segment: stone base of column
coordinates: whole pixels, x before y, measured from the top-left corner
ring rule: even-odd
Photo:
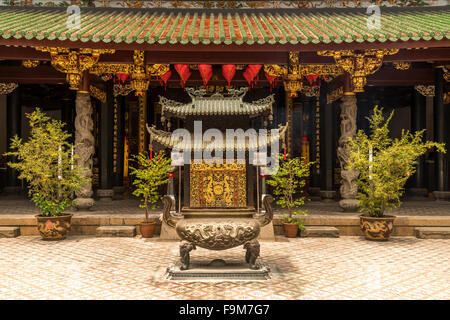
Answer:
[[[428,189],[424,188],[411,188],[407,190],[407,196],[410,197],[428,197]]]
[[[339,203],[340,207],[342,208],[344,212],[357,212],[359,209],[359,203],[357,199],[342,199],[344,200],[340,200]]]
[[[114,190],[112,189],[98,189],[97,192],[97,196],[98,196],[100,201],[112,201],[114,194]]]
[[[124,198],[124,194],[126,190],[127,189],[123,186],[114,186],[113,189],[114,193],[113,200],[123,200]]]
[[[433,191],[432,193],[435,200],[440,201],[450,201],[450,191]]]
[[[336,199],[336,191],[322,190],[321,189],[320,194],[321,198],[323,202],[334,202]]]
[[[319,187],[309,187],[308,191],[310,198],[311,201],[319,201],[321,200],[320,189]]]
[[[77,210],[81,211],[88,210],[94,205],[94,199],[92,198],[76,198],[74,201],[74,206]]]

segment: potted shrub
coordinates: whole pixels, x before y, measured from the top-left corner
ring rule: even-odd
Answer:
[[[13,161],[8,162],[8,165],[19,172],[19,178],[27,180],[30,198],[40,210],[40,214],[36,216],[38,229],[43,239],[48,240],[57,240],[66,238],[67,233],[70,229],[72,214],[65,213],[66,209],[72,205],[74,193],[90,180],[83,176],[81,168],[74,164],[73,146],[68,141],[71,135],[63,130],[65,123],[49,118],[39,108],[30,114],[26,114],[30,125],[30,138],[25,142],[17,136],[11,139],[10,151],[5,155],[14,157]]]
[[[401,205],[400,197],[404,194],[404,186],[409,177],[414,174],[417,158],[425,153],[429,149],[434,147],[440,152],[445,152],[444,144],[423,140],[424,130],[413,133],[403,130],[400,138],[393,139],[389,137],[389,123],[394,113],[392,111],[387,120],[383,115],[383,109],[376,106],[371,117],[367,118],[370,124],[371,134],[367,136],[363,130],[359,130],[355,139],[349,139],[350,158],[348,167],[360,172],[357,182],[358,190],[357,196],[362,214],[360,218],[360,226],[367,239],[374,240],[388,240],[393,230],[394,216],[385,215],[385,210],[397,208]]]
[[[304,223],[300,216],[307,215],[307,210],[295,210],[295,208],[304,205],[306,198],[304,195],[303,188],[306,183],[306,178],[309,177],[310,167],[314,162],[308,162],[303,158],[298,157],[285,160],[281,155],[280,160],[281,164],[278,165],[278,169],[267,181],[268,184],[273,187],[273,192],[276,199],[276,203],[283,208],[287,208],[287,213],[284,212],[282,220],[286,237],[295,238],[298,232],[304,229]],[[298,196],[295,194],[301,194]]]
[[[142,197],[140,207],[145,209],[145,221],[140,224],[140,231],[143,238],[153,238],[156,222],[152,221],[149,221],[149,205],[153,211],[157,207],[157,203],[161,198],[159,190],[161,185],[167,184],[169,180],[168,176],[171,160],[165,156],[162,151],[160,154],[149,158],[148,153],[141,153],[137,155],[132,155],[131,161],[136,162],[137,167],[130,167],[131,170],[130,175],[134,176],[133,185],[136,187],[132,194],[138,197]]]

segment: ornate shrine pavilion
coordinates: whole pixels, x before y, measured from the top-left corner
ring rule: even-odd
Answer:
[[[345,210],[353,210],[356,198],[355,173],[345,170],[347,155],[345,141],[360,129],[369,130],[367,118],[376,104],[384,107],[385,111],[396,110],[391,129],[393,135],[398,136],[403,128],[413,131],[427,129],[427,138],[448,144],[450,137],[450,84],[450,7],[446,0],[358,1],[325,0],[297,1],[31,1],[3,1],[0,5],[0,154],[6,152],[9,139],[17,134],[25,138],[29,135],[25,114],[38,106],[54,118],[63,120],[74,137],[74,143],[83,143],[76,150],[81,165],[89,168],[93,181],[77,195],[79,208],[92,207],[94,199],[118,197],[129,187],[127,155],[150,150],[173,149],[170,134],[180,128],[193,129],[194,121],[202,121],[203,129],[280,129],[280,142],[291,156],[305,156],[314,162],[307,190],[313,199],[337,199]],[[233,190],[243,190],[242,194],[222,198],[204,193],[201,184],[194,183],[203,169],[190,165],[183,166],[183,179],[176,180],[183,185],[183,206],[204,207],[238,207],[255,206],[255,169],[249,165],[247,156],[245,163],[217,168],[215,185],[204,187],[209,191],[231,184]],[[408,193],[420,197],[449,198],[449,155],[430,153],[420,160],[416,174],[407,182]],[[6,167],[4,158],[0,164],[0,189],[7,194],[24,188],[15,171]],[[257,146],[246,140],[242,145],[236,142],[235,149],[248,151]],[[371,11],[366,8],[374,4],[379,6]]]

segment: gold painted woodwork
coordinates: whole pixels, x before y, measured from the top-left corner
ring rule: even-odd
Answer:
[[[272,65],[264,65],[264,72],[265,72],[269,75],[275,77],[281,77],[286,75],[288,71],[286,66]]]
[[[146,151],[146,126],[145,126],[147,118],[146,96],[146,92],[145,91],[143,96],[139,96],[138,100],[139,114],[139,132],[138,153],[142,153]]]
[[[393,62],[393,65],[395,69],[400,70],[406,70],[410,69],[411,65],[411,63],[409,62]]]
[[[398,53],[399,49],[369,49],[358,52],[354,50],[337,50],[339,51],[330,50],[318,51],[317,54],[323,56],[329,56],[333,57],[337,65],[350,74],[354,92],[363,92],[367,81],[366,76],[375,73],[382,65],[384,56]]]
[[[446,81],[446,82],[450,82],[450,65],[446,65],[444,66],[443,67],[443,76]]]
[[[5,94],[5,95],[10,93],[14,91],[18,86],[18,84],[16,83],[0,83],[0,94]]]
[[[144,96],[148,88],[149,84],[149,78],[146,72],[144,61],[144,51],[135,50],[134,52],[133,59],[134,63],[131,68],[131,81],[130,79],[132,89],[135,90],[135,95],[140,97]]]
[[[40,63],[40,61],[38,60],[23,60],[22,63],[23,66],[27,68],[33,68],[37,67]]]
[[[213,163],[197,163],[192,160],[190,170],[190,207],[221,208],[246,207],[246,163],[221,164]]]
[[[97,75],[112,74],[129,74],[132,66],[132,64],[116,64],[102,63],[98,63],[89,69],[89,73]]]
[[[54,68],[59,71],[66,74],[66,79],[69,84],[70,89],[75,90],[79,90],[83,72],[89,69],[97,63],[101,54],[111,54],[116,51],[113,49],[94,49],[86,48],[74,49],[58,47],[35,47],[36,50],[50,53],[51,57],[51,63]]]
[[[103,103],[106,103],[106,92],[100,89],[99,88],[92,85],[90,85],[89,90],[89,94]]]
[[[344,92],[343,87],[340,87],[332,91],[327,94],[327,104],[330,104],[339,99],[344,95]]]

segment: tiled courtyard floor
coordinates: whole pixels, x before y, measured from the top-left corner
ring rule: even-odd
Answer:
[[[450,240],[425,240],[407,237],[395,238],[383,243],[371,242],[359,237],[323,238],[298,238],[290,240],[281,236],[278,242],[261,242],[261,259],[272,268],[272,279],[263,281],[233,281],[213,282],[191,281],[169,281],[164,279],[165,268],[178,257],[178,242],[163,242],[158,239],[73,237],[57,242],[45,242],[38,237],[0,238],[0,299],[446,299],[450,299]],[[240,248],[217,252],[200,249],[191,252],[191,261],[210,260],[219,257],[231,262],[244,259],[244,250]]]

